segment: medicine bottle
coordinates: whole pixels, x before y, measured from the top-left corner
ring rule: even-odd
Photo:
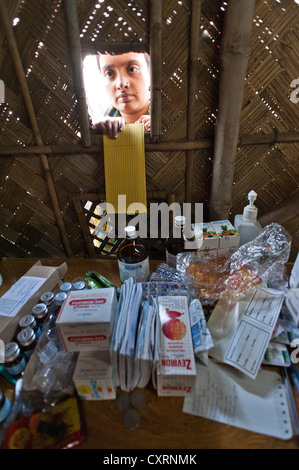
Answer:
[[[0,423],[2,423],[7,417],[11,409],[11,403],[2,391],[0,388]]]
[[[196,250],[196,243],[194,233],[190,230],[186,229],[186,217],[182,216],[176,216],[174,220],[174,228],[171,230],[166,242],[166,263],[173,268],[177,268],[177,255],[184,252],[187,252]],[[194,245],[190,248],[187,244]]]
[[[60,287],[60,291],[62,292],[69,293],[72,289],[72,284],[68,282],[61,284]]]
[[[117,254],[119,270],[121,282],[126,281],[129,277],[133,277],[138,282],[144,281],[148,280],[150,272],[148,251],[146,247],[138,236],[137,230],[133,225],[125,227],[126,238],[119,245]]]
[[[37,343],[37,339],[35,334],[32,328],[28,327],[19,332],[17,336],[17,340],[27,360],[30,358],[34,350]]]
[[[47,306],[51,304],[53,302],[55,294],[54,293],[49,291],[50,292],[46,292],[41,295],[40,300],[41,303],[45,303]]]
[[[29,314],[20,319],[19,324],[20,329],[24,329],[28,327],[32,328],[38,340],[41,334],[41,330],[38,325],[34,316]]]
[[[39,303],[34,306],[32,310],[32,313],[37,323],[41,330],[41,332],[43,328],[48,319],[48,309],[46,304],[44,303]]]
[[[19,346],[16,342],[10,342],[5,345],[5,368],[7,372],[14,376],[18,376],[25,370],[26,364],[26,360]]]

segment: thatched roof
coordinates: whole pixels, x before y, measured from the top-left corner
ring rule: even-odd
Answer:
[[[155,197],[161,195],[166,198],[173,194],[178,202],[203,202],[206,222],[215,212],[232,221],[247,203],[247,195],[252,188],[258,193],[257,205],[263,225],[273,221],[281,224],[292,236],[291,260],[295,259],[299,246],[299,195],[298,184],[299,116],[298,83],[291,83],[298,78],[298,0],[256,0],[250,24],[250,44],[245,51],[246,67],[245,77],[239,76],[239,92],[232,84],[230,92],[241,93],[240,112],[233,124],[237,139],[235,153],[231,148],[229,177],[222,187],[217,178],[216,162],[228,156],[221,154],[233,131],[228,129],[224,132],[224,145],[217,144],[217,129],[222,111],[233,115],[233,98],[224,111],[220,84],[227,86],[222,60],[225,27],[236,3],[232,0],[181,0],[135,0],[128,2],[121,0],[77,0],[77,16],[70,13],[76,1],[0,0],[2,13],[7,10],[12,38],[1,20],[0,37],[0,78],[5,84],[5,100],[0,106],[0,204],[0,256],[15,257],[82,257],[96,255],[88,238],[89,230],[85,224],[83,209],[85,202],[101,200],[105,191],[102,137],[89,131],[88,118],[84,113],[85,96],[80,79],[81,56],[101,50],[123,50],[127,47],[150,52],[155,66],[153,100],[153,133],[146,137],[146,165],[147,189]],[[234,27],[230,23],[227,27],[234,37],[237,55],[244,55]],[[24,73],[23,85],[19,78]]]

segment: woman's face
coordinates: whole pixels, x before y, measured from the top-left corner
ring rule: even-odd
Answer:
[[[150,74],[148,65],[144,53],[139,53],[130,52],[125,54],[115,55],[101,54],[99,60],[100,67],[104,80],[106,90],[112,105],[118,109],[122,115],[138,115],[137,120],[142,114],[146,114],[149,105],[150,93]]]

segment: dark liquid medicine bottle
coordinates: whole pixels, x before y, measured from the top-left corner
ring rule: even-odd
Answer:
[[[121,282],[123,282],[132,276],[137,282],[144,282],[148,280],[150,274],[149,259],[148,252],[146,247],[138,236],[135,226],[127,226],[125,229],[126,237],[119,246],[117,255],[118,259],[118,263]]]
[[[177,255],[181,253],[186,252],[192,251],[196,248],[194,247],[190,249],[190,242],[194,242],[195,239],[194,234],[190,230],[186,230],[186,218],[183,216],[176,216],[174,220],[174,228],[170,232],[169,236],[166,242],[166,263],[173,268],[177,268]],[[189,246],[187,245],[189,241]]]

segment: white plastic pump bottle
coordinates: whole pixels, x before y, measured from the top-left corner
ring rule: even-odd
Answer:
[[[240,246],[253,240],[257,236],[261,233],[262,229],[261,225],[257,220],[257,214],[258,210],[254,203],[257,197],[256,191],[251,190],[248,195],[249,205],[244,207],[243,214],[239,214],[235,216],[234,222],[234,226],[240,236]]]

